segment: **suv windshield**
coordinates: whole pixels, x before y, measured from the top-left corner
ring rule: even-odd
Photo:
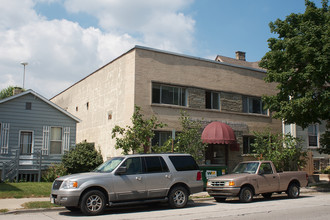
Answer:
[[[253,162],[249,163],[241,163],[236,166],[233,171],[233,173],[237,174],[242,173],[246,173],[255,174],[257,170],[259,163],[257,162]]]
[[[112,172],[121,162],[124,158],[125,157],[114,157],[107,161],[102,164],[93,171],[95,172]]]

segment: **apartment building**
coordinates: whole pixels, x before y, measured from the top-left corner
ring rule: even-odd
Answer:
[[[266,84],[263,79],[266,71],[258,67],[257,62],[246,62],[244,52],[236,51],[236,59],[218,55],[214,60],[194,57],[140,46],[136,46],[57,95],[50,100],[82,120],[77,125],[77,142],[83,141],[94,142],[96,147],[100,148],[104,159],[121,154],[121,151],[114,148],[115,140],[111,138],[111,132],[115,125],[123,127],[130,124],[135,105],[140,106],[143,114],[147,117],[153,115],[168,126],[155,132],[153,143],[161,145],[174,131],[179,132],[181,128],[179,120],[180,113],[183,109],[194,120],[201,120],[205,128],[203,134],[208,145],[206,152],[205,164],[225,165],[230,170],[238,162],[250,157],[253,132],[269,129],[275,132],[282,132],[282,124],[280,120],[273,119],[269,111],[264,110],[261,99],[262,95],[276,94],[276,84]],[[218,136],[219,132],[224,134]]]

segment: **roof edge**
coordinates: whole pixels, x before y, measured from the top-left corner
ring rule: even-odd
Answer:
[[[8,97],[4,99],[0,100],[0,104],[20,97],[28,94],[32,94],[53,107],[66,115],[74,120],[78,122],[81,122],[81,120],[54,103],[44,97],[31,89],[29,89],[21,93]]]

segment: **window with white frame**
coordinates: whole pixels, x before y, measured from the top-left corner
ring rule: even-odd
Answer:
[[[69,151],[70,147],[70,127],[59,127],[43,126],[43,130],[42,151],[42,155],[57,154],[62,154],[66,151]]]
[[[172,132],[170,131],[154,131],[155,134],[152,140],[152,146],[163,146],[166,141],[170,139],[171,139],[172,135]]]
[[[61,154],[62,152],[62,128],[60,127],[51,127],[50,138],[50,154]]]
[[[31,131],[20,131],[20,154],[26,154],[24,155],[30,154],[32,153],[33,137],[33,132]]]
[[[265,111],[261,98],[255,97],[251,97],[243,96],[242,100],[243,104],[243,112],[248,113],[260,114],[267,115],[268,113],[267,108]]]
[[[220,109],[220,94],[217,92],[205,91],[205,108],[208,109]]]
[[[313,125],[308,126],[308,142],[310,147],[318,147],[318,126],[317,124],[313,124]]]
[[[9,144],[9,132],[10,124],[8,123],[0,123],[0,154],[8,154]]]
[[[186,93],[186,89],[181,87],[165,85],[154,83],[152,85],[152,103],[166,104],[175,105],[186,106],[186,98],[187,100]]]

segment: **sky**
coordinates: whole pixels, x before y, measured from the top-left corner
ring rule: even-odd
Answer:
[[[216,55],[221,55],[235,58],[235,51],[246,51],[246,59],[251,62],[260,60],[269,49],[267,41],[270,37],[278,37],[270,32],[269,23],[278,19],[282,20],[291,13],[304,13],[305,7],[305,0],[139,0],[0,0],[0,90],[12,86],[23,87],[24,67],[21,63],[26,61],[24,88],[33,90],[47,98],[51,98],[104,65],[137,45],[208,59],[215,59]],[[317,6],[321,7],[321,0],[314,0]]]

